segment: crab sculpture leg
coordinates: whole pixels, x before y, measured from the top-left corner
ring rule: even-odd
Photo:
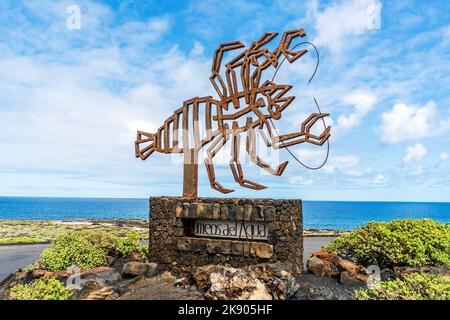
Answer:
[[[239,133],[237,122],[234,122],[233,125],[231,159],[229,163],[235,180],[240,186],[248,188],[258,190],[265,189],[266,187],[260,184],[245,179],[243,172],[242,167],[239,161],[240,143],[240,131]]]
[[[285,161],[276,168],[272,168],[269,164],[259,157],[256,152],[256,135],[255,131],[253,127],[249,126],[247,132],[246,150],[248,154],[251,161],[261,168],[272,174],[276,176],[281,176],[285,169],[289,161]],[[246,123],[249,125],[249,121]]]
[[[316,145],[321,146],[327,141],[330,136],[330,126],[326,127],[322,133],[319,136],[311,134],[310,131],[313,125],[320,119],[330,115],[325,113],[313,113],[306,119],[302,122],[300,131],[295,133],[288,134],[276,136],[272,131],[271,126],[266,122],[263,127],[259,129],[259,131],[266,145],[275,149],[285,148],[294,145],[307,142]]]
[[[225,124],[224,131],[218,131],[213,135],[213,139],[211,145],[207,148],[206,152],[207,156],[204,162],[210,182],[211,188],[212,188],[224,194],[229,193],[235,190],[225,188],[223,185],[216,181],[216,179],[213,159],[221,149],[225,145],[229,139],[229,129],[227,124]]]

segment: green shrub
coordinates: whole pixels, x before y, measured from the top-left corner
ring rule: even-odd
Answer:
[[[42,277],[28,284],[17,284],[11,288],[11,298],[18,300],[66,300],[70,299],[73,293],[72,291],[64,287],[62,283],[54,278]]]
[[[100,230],[96,231],[90,230],[86,231],[81,232],[86,239],[93,245],[98,248],[102,250],[107,254],[111,252],[115,249],[117,243],[117,239],[118,239],[116,236],[104,231]]]
[[[359,300],[450,300],[450,278],[443,276],[429,274],[413,273],[394,280],[382,281],[379,287],[374,289],[364,289],[356,291],[354,297]]]
[[[371,222],[347,235],[342,235],[323,248],[326,251],[335,253],[346,259],[357,261],[359,263],[365,265],[377,264],[381,267],[404,266],[441,266],[450,264],[450,225],[446,224],[441,224],[430,219],[417,220],[409,219],[404,220],[395,220],[391,222]]]
[[[106,265],[106,255],[105,251],[93,244],[86,235],[85,233],[75,232],[71,232],[62,235],[47,249],[42,252],[41,259],[41,266],[47,270],[56,271],[66,269],[71,266],[76,266],[82,269],[89,269],[100,266]]]
[[[125,237],[119,238],[117,240],[116,246],[116,250],[119,255],[123,257],[129,257],[131,253],[136,252],[140,252],[140,238],[138,233],[136,232],[131,232],[133,233],[128,233]]]

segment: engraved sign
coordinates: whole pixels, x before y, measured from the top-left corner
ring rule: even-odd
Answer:
[[[254,240],[268,240],[268,222],[240,221],[209,220],[200,219],[196,219],[193,229],[193,234],[197,236],[243,239]]]

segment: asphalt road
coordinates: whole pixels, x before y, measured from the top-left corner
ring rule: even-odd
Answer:
[[[23,268],[36,261],[44,248],[48,247],[48,244],[34,244],[30,245],[12,245],[0,246],[0,282],[11,273],[21,268]],[[320,249],[324,245],[331,241],[335,237],[306,237],[304,240],[304,251],[303,258],[305,263],[312,253]]]
[[[30,245],[10,245],[0,246],[0,282],[5,278],[11,273],[15,271],[20,268],[23,268],[36,261],[44,248],[48,247],[48,244],[34,244]]]

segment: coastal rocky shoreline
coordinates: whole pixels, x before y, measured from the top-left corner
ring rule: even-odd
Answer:
[[[149,221],[138,219],[93,219],[91,220],[51,220],[47,221],[33,220],[0,220],[0,245],[22,244],[45,243],[49,243],[65,232],[71,231],[90,230],[99,230],[108,232],[118,236],[124,236],[128,233],[133,232],[137,232],[142,239],[147,240],[149,235],[148,228]],[[351,231],[342,230],[320,229],[303,229],[303,237],[334,237],[349,233]]]

